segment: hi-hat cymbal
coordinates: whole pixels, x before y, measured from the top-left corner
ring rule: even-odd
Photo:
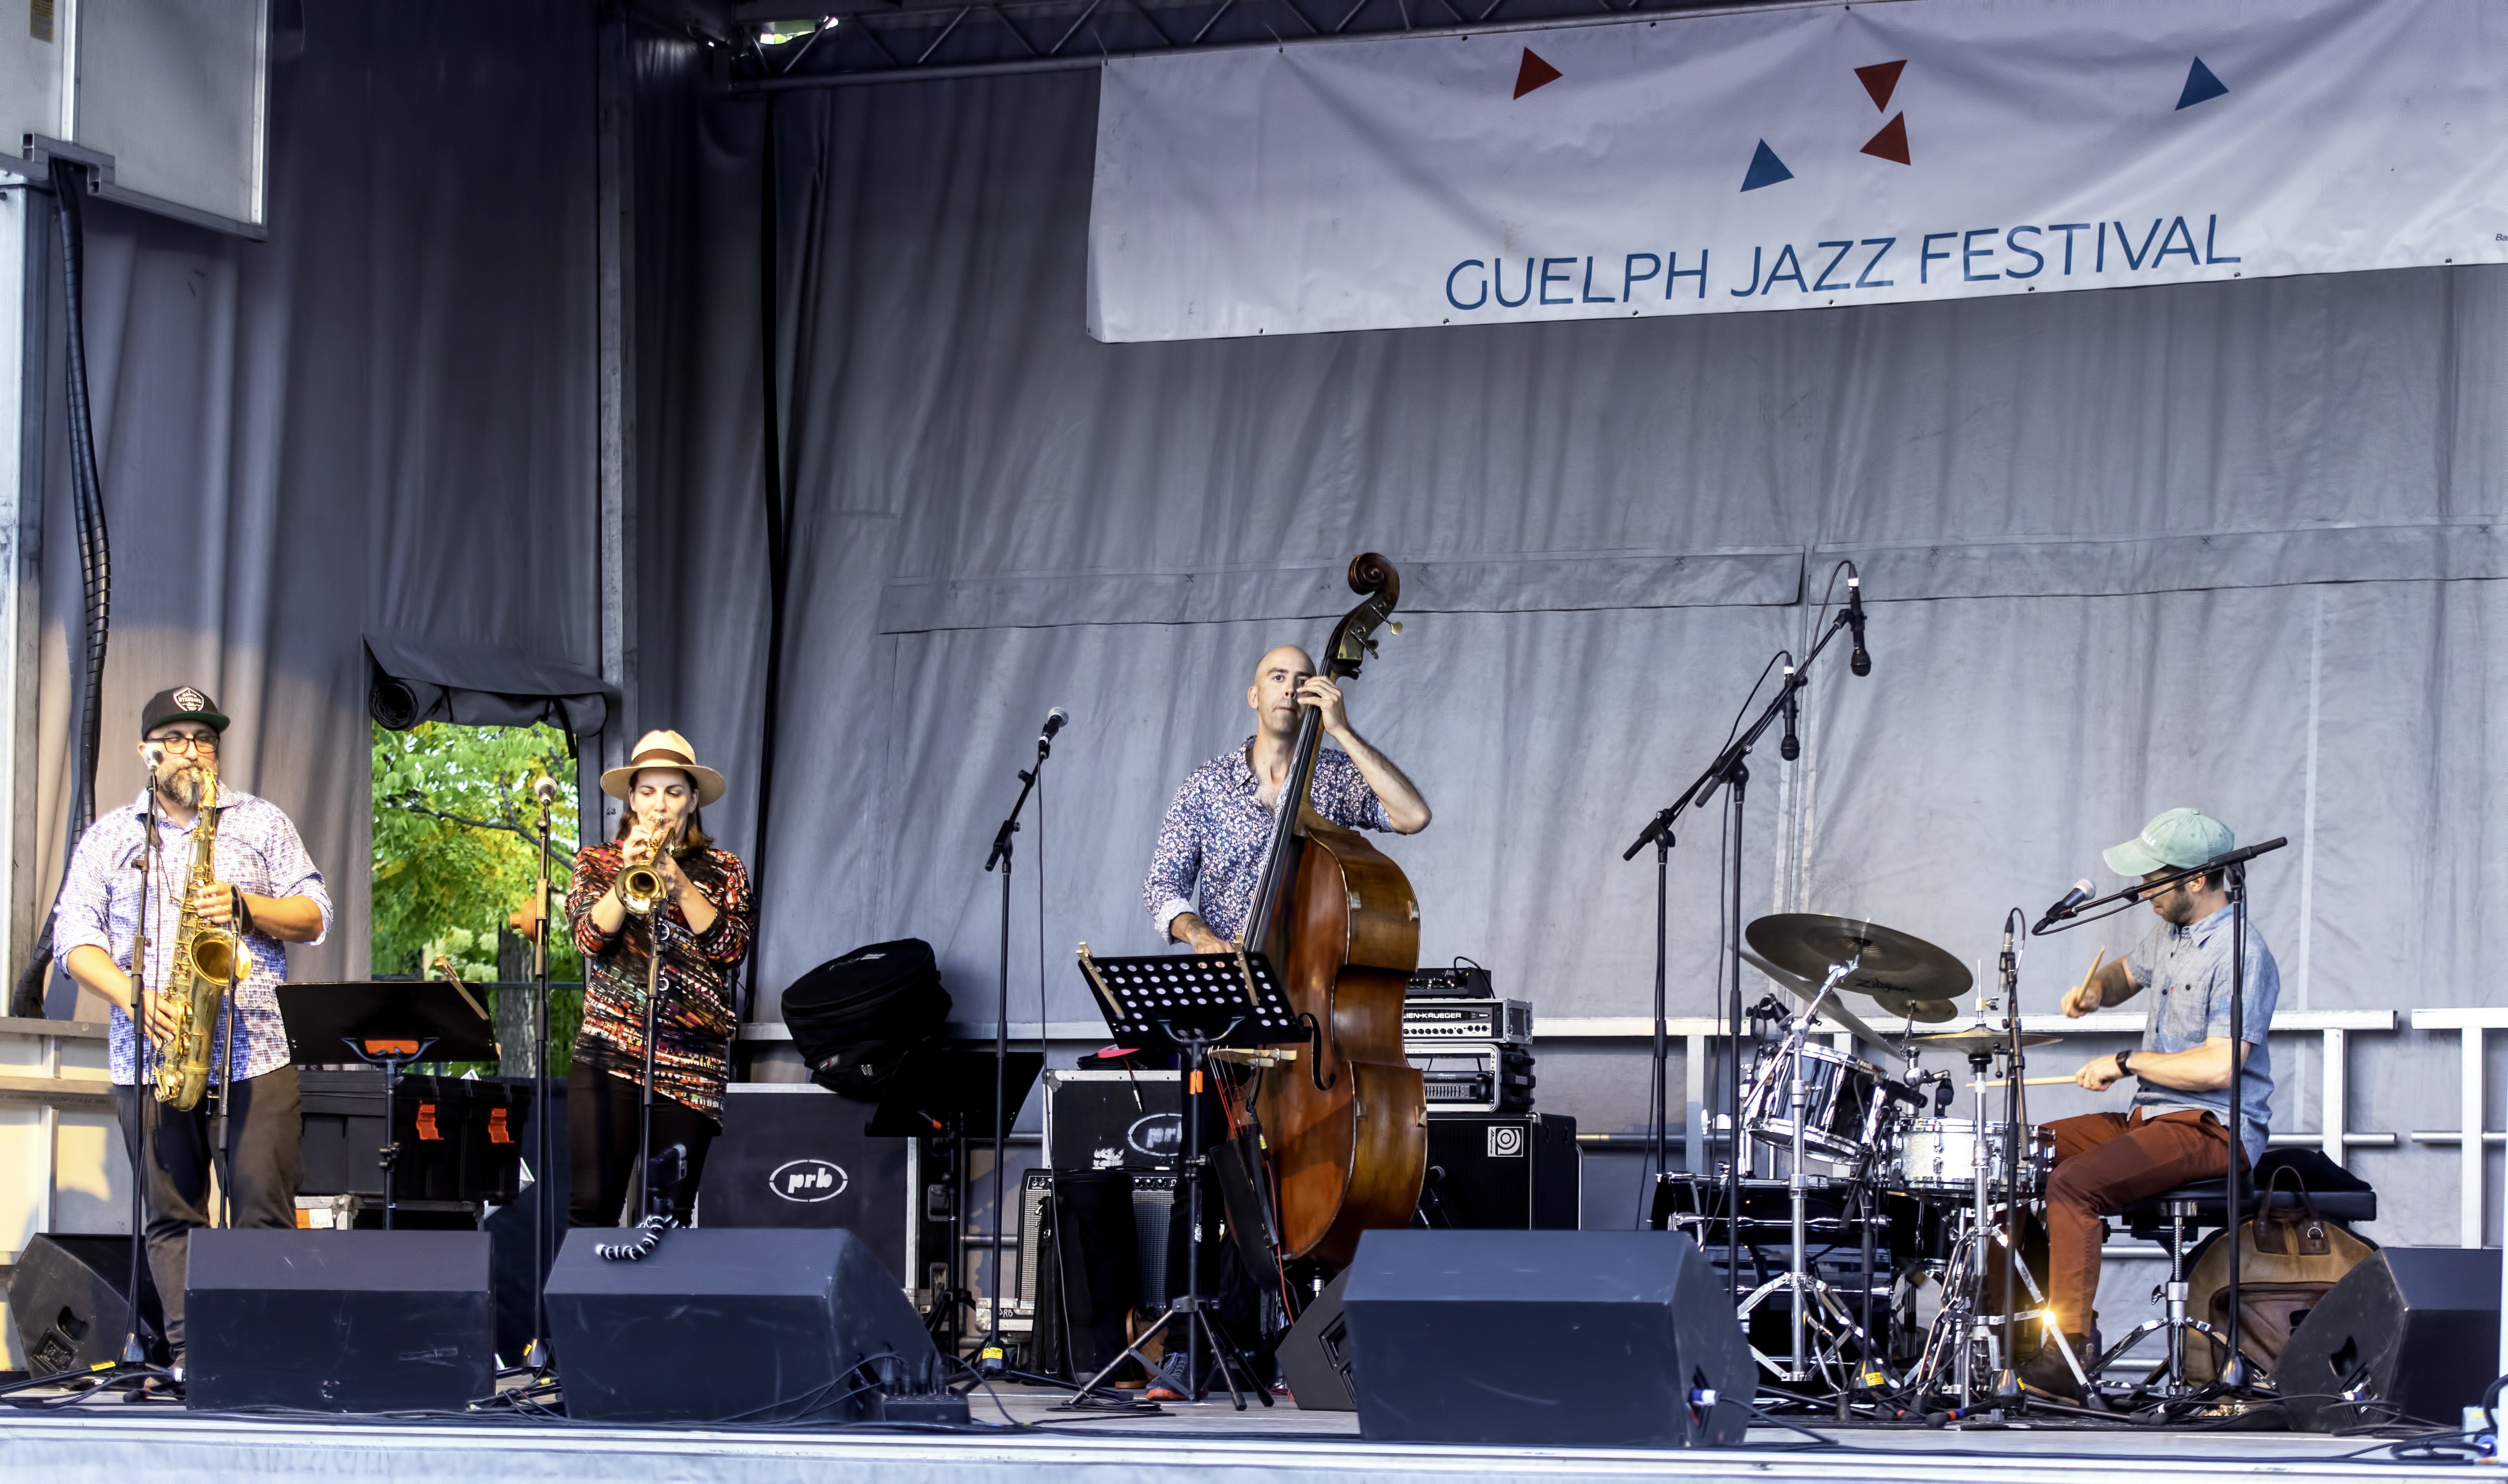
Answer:
[[[1857,966],[1839,988],[1876,999],[1894,1015],[1937,1023],[1955,1017],[1955,1008],[1942,1014],[1943,1004],[1967,993],[1973,983],[1970,970],[1947,952],[1928,942],[1881,924],[1824,914],[1777,914],[1760,918],[1750,923],[1745,936],[1754,950],[1777,965],[1819,984],[1833,964],[1856,960]]]
[[[1902,1046],[1973,1055],[2003,1050],[2010,1044],[2011,1037],[2007,1032],[1988,1028],[1973,1028],[1962,1032],[1923,1033],[1905,1037]],[[2018,1037],[2018,1044],[2025,1048],[2049,1044],[2062,1039],[2059,1035],[2047,1033],[2024,1033]]]

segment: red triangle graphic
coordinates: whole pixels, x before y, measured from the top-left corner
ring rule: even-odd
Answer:
[[[1560,79],[1564,74],[1529,49],[1524,50],[1520,70],[1513,96],[1519,99],[1534,90]]]
[[[1874,102],[1877,109],[1886,111],[1905,64],[1905,59],[1859,67],[1854,70]]]
[[[1911,163],[1903,112],[1895,116],[1862,148],[1861,153],[1905,165]]]

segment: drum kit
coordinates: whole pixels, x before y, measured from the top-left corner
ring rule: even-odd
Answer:
[[[1963,1026],[1959,1002],[1975,982],[1969,968],[1937,946],[1879,923],[1819,914],[1776,914],[1750,923],[1745,958],[1800,1002],[1772,1040],[1763,1040],[1744,1083],[1733,1185],[1699,1176],[1671,1177],[1656,1206],[1664,1223],[1690,1230],[1712,1256],[1727,1257],[1753,1356],[1780,1384],[1815,1386],[1845,1405],[1857,1393],[1946,1397],[1965,1410],[1981,1394],[2017,1395],[2010,1374],[2047,1318],[2040,1285],[2020,1256],[2020,1228],[2043,1194],[2053,1160],[2052,1136],[2027,1123],[2019,1090],[2025,1051],[2058,1037],[2019,1032],[2010,959]],[[1744,1270],[1778,1234],[1780,1208],[1789,1262],[1744,1295]],[[1976,1096],[1967,1116],[1957,1116],[1954,1074],[1922,1069],[1926,1056],[1965,1059]],[[1871,1003],[1895,1032],[1878,1031],[1848,1005],[1849,995]],[[1814,1040],[1842,1032],[1878,1061]],[[1851,1243],[1861,1263],[1826,1260]],[[1988,1110],[1993,1088],[2010,1090],[2001,1110]],[[1783,1157],[1782,1181],[1756,1168]],[[1786,1338],[1774,1333],[1781,1299]]]

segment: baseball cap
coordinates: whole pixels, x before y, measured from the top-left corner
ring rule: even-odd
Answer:
[[[202,690],[186,685],[160,691],[143,706],[140,735],[144,738],[158,728],[177,721],[194,720],[203,722],[221,734],[229,727],[229,718],[219,712],[210,699]]]
[[[2138,877],[2158,869],[2198,866],[2233,849],[2233,833],[2217,819],[2191,807],[2168,810],[2153,818],[2135,838],[2104,851],[2103,859],[2110,869],[2121,876]]]

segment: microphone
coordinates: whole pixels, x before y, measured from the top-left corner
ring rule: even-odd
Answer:
[[[1048,744],[1054,736],[1067,724],[1068,716],[1063,708],[1056,706],[1051,710],[1044,724],[1038,741],[1041,746]]]
[[[1795,697],[1794,669],[1789,666],[1785,670],[1784,715],[1784,732],[1780,747],[1780,757],[1787,761],[1798,760],[1800,753],[1800,745],[1796,732],[1797,705]]]
[[[2008,994],[2013,986],[2016,978],[2016,960],[2014,953],[2014,939],[2013,919],[2017,914],[2017,908],[2008,913],[2003,926],[1998,964],[2001,987]]]
[[[1871,663],[1865,641],[1865,616],[1860,591],[1860,575],[1850,575],[1847,619],[1853,633],[1853,648],[1850,663],[1851,671],[1859,677],[1870,674]]]
[[[543,802],[553,802],[557,797],[559,786],[553,778],[543,775],[536,779],[534,785],[535,794]]]
[[[2073,910],[2096,894],[2092,882],[2086,878],[2076,882],[2069,891],[2057,902],[2051,906],[2034,928],[2032,932],[2042,932],[2052,923],[2069,919],[2073,914]],[[2006,953],[2010,948],[2007,936]]]

